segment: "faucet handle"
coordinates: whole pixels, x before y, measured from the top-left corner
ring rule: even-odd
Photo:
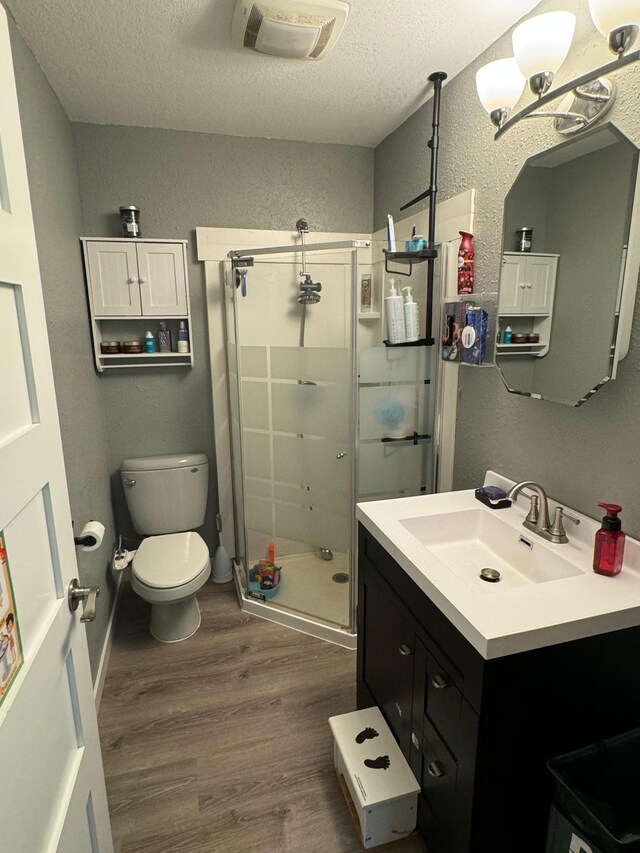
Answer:
[[[565,518],[577,526],[580,524],[580,519],[565,513],[564,507],[558,506],[555,509],[554,518],[550,533],[552,537],[552,541],[563,543],[568,541],[563,522]]]
[[[539,519],[539,496],[536,494],[532,494],[530,497],[530,508],[527,516],[525,521],[529,522],[533,524],[537,524]]]

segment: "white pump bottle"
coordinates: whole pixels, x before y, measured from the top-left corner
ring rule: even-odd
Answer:
[[[419,331],[418,308],[417,304],[413,298],[412,294],[412,290],[410,286],[406,286],[401,289],[405,295],[405,302],[403,307],[404,311],[405,333],[407,342],[413,342],[419,340]]]
[[[389,344],[397,344],[406,342],[403,297],[397,292],[394,278],[389,280],[390,289],[389,294],[385,299],[385,309],[388,337]]]

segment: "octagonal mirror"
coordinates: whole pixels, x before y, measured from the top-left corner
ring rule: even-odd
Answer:
[[[617,365],[628,349],[640,260],[638,164],[638,147],[610,123],[528,159],[507,196],[504,207],[496,364],[508,391],[578,407],[616,375]]]

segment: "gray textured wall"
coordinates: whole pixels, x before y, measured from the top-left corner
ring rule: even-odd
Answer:
[[[472,487],[489,467],[515,479],[533,479],[541,483],[551,495],[592,516],[598,516],[597,500],[610,500],[622,503],[624,528],[640,537],[640,467],[637,450],[640,415],[640,309],[636,311],[630,354],[621,364],[617,378],[579,409],[508,394],[495,369],[461,369],[461,398],[458,413],[455,477],[456,488]],[[494,143],[492,126],[475,93],[475,72],[482,64],[511,54],[510,36],[505,36],[443,89],[440,188],[443,199],[475,186],[477,193],[476,240],[477,290],[486,291],[496,289],[499,266],[503,199],[526,159],[560,140],[547,120],[525,121]],[[375,228],[383,227],[387,211],[399,216],[399,206],[428,184],[428,151],[426,143],[430,133],[430,102],[376,148],[375,167]],[[558,75],[557,83],[611,59],[603,40],[591,24],[586,3],[581,0],[545,0],[535,12],[565,8],[578,14],[576,40],[569,59]],[[619,86],[618,99],[608,117],[638,145],[640,141],[640,68],[637,64],[615,75]],[[593,216],[598,216],[598,199],[593,199]]]
[[[113,578],[109,568],[114,532],[110,493],[107,442],[100,383],[93,369],[82,265],[78,239],[82,229],[82,213],[71,126],[56,97],[26,44],[10,20],[11,40],[48,328],[72,514],[77,531],[91,518],[100,519],[107,527],[105,546],[94,552],[78,554],[79,575],[83,584],[100,585],[101,591],[96,620],[86,626],[93,676],[97,669],[113,599]]]
[[[208,361],[203,265],[195,262],[195,226],[208,226],[291,230],[299,217],[306,216],[312,230],[370,232],[372,227],[373,150],[355,147],[243,138],[189,132],[84,124],[74,124],[86,236],[118,236],[119,230],[117,211],[120,204],[136,204],[141,210],[142,236],[157,238],[169,237],[189,240],[189,271],[195,369],[126,370],[106,372],[100,379],[109,436],[111,469],[118,530],[132,533],[117,475],[118,466],[124,457],[189,450],[203,451],[214,461],[211,384]],[[212,464],[209,509],[203,534],[213,549],[217,543],[213,518],[217,505],[215,468]]]

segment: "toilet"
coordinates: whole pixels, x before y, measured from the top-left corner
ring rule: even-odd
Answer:
[[[136,531],[145,537],[133,557],[131,583],[135,592],[151,605],[150,631],[154,638],[165,643],[179,642],[193,635],[200,625],[201,617],[196,595],[209,577],[211,570],[208,548],[201,536],[192,530],[204,524],[208,487],[208,459],[202,452],[125,459],[122,463],[120,473],[129,512]]]

